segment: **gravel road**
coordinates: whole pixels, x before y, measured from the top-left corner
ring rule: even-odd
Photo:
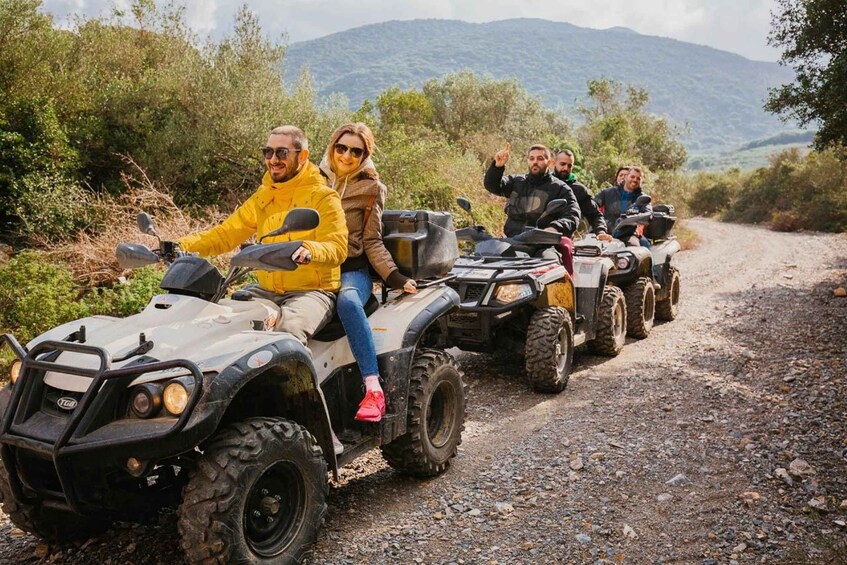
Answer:
[[[686,224],[703,238],[699,247],[678,257],[682,278],[681,314],[676,321],[656,326],[647,341],[629,341],[622,354],[614,360],[579,354],[568,388],[558,396],[538,395],[513,374],[521,368],[496,366],[487,356],[457,352],[469,389],[469,414],[460,454],[447,474],[424,482],[394,473],[375,451],[344,470],[340,482],[331,484],[328,515],[313,557],[319,563],[720,563],[847,563],[847,299],[833,295],[834,288],[847,286],[847,235],[773,233],[761,228],[693,219]],[[140,526],[124,524],[82,545],[50,547],[14,528],[0,512],[0,563],[181,563],[174,513],[164,511],[157,522]]]

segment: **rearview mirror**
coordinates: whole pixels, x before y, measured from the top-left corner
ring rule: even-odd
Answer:
[[[154,222],[150,216],[144,212],[140,212],[137,217],[137,225],[139,230],[143,233],[148,235],[157,236]]]
[[[463,197],[457,197],[456,200],[457,204],[464,210],[470,213],[471,211],[471,202],[467,199]]]
[[[297,208],[290,211],[286,216],[281,227],[266,234],[260,237],[258,241],[260,243],[266,238],[293,232],[310,230],[316,228],[320,222],[320,215],[316,210],[309,208]]]
[[[141,267],[157,263],[159,259],[158,255],[145,246],[138,244],[121,243],[117,247],[115,252],[119,266],[123,269],[129,269]]]
[[[637,196],[636,203],[636,205],[641,206],[645,206],[651,203],[652,199],[651,196],[644,194]]]
[[[547,203],[544,211],[538,219],[535,226],[539,226],[541,221],[552,216],[557,216],[569,207],[568,201],[564,199],[554,199]]]

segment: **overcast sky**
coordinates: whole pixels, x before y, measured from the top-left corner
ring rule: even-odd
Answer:
[[[622,25],[645,35],[657,35],[709,46],[736,53],[755,60],[776,61],[780,53],[766,44],[771,10],[775,9],[775,0],[596,0],[589,2],[582,0],[432,0],[422,1],[382,0],[185,0],[188,22],[201,37],[210,36],[217,38],[230,31],[233,17],[239,6],[245,3],[258,15],[262,27],[272,39],[287,34],[290,43],[310,39],[366,24],[399,19],[435,18],[482,22],[524,17],[540,18],[600,29]],[[43,0],[43,10],[53,15],[57,23],[66,24],[75,15],[94,16],[106,14],[113,5],[128,7],[130,0]],[[154,0],[161,5],[166,0]]]

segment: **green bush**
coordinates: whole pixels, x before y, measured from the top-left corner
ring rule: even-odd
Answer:
[[[0,268],[0,327],[4,333],[12,333],[23,344],[52,327],[71,320],[89,315],[90,311],[88,305],[81,300],[81,290],[74,282],[68,270],[63,267],[44,262],[42,254],[26,251],[16,255],[7,263]]]
[[[67,268],[47,262],[43,254],[32,251],[25,251],[16,255],[7,263],[0,268],[0,332],[13,334],[23,344],[51,328],[72,320],[96,314],[126,316],[136,313],[142,309],[154,294],[162,292],[158,285],[163,274],[152,266],[135,271],[126,283],[110,288],[85,290],[76,284]]]
[[[789,149],[772,157],[770,165],[748,173],[742,173],[736,169],[720,174],[698,175],[703,180],[688,201],[694,213],[708,214],[723,213],[723,219],[748,223],[768,223],[774,230],[791,231],[803,229],[836,232],[847,230],[847,161],[836,149],[805,154],[797,149]]]

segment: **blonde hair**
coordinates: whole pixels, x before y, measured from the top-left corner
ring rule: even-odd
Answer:
[[[375,138],[370,128],[365,123],[359,122],[354,123],[348,123],[339,127],[332,133],[329,144],[326,151],[326,156],[329,163],[333,163],[334,156],[334,146],[344,135],[349,134],[356,135],[363,141],[364,147],[364,153],[361,160],[363,162],[367,160],[373,153],[375,148]]]

